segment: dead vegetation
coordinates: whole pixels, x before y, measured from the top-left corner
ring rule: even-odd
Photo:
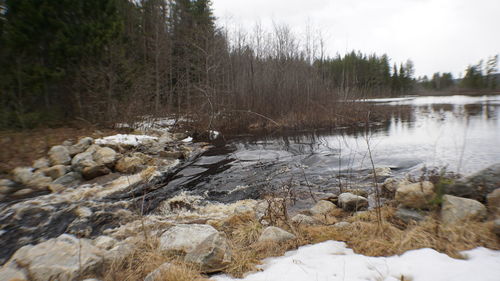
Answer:
[[[223,272],[236,277],[243,277],[246,273],[258,270],[258,266],[264,258],[282,256],[286,251],[293,250],[304,245],[318,243],[330,240],[343,241],[357,253],[369,256],[387,256],[398,255],[410,250],[424,248],[431,248],[455,258],[463,258],[459,252],[479,247],[483,247],[500,250],[500,242],[496,235],[491,231],[491,222],[470,222],[452,225],[445,225],[440,222],[436,213],[431,215],[425,220],[419,223],[405,224],[394,216],[395,207],[385,206],[380,209],[382,217],[382,224],[378,220],[378,216],[375,211],[360,212],[353,214],[336,209],[325,216],[318,225],[299,225],[277,220],[277,225],[294,234],[298,238],[282,243],[259,242],[258,239],[264,227],[252,212],[232,216],[225,220],[210,223],[217,229],[225,234],[229,241],[232,251],[232,262]],[[177,280],[209,280],[193,267],[179,261],[179,257],[165,255],[158,250],[158,241],[151,241],[147,243],[141,242],[134,253],[120,262],[109,266],[104,281],[121,280],[141,280],[149,273],[165,262],[169,262],[176,265],[162,274],[158,281]],[[343,227],[336,227],[332,224],[339,221],[348,221],[350,225]]]

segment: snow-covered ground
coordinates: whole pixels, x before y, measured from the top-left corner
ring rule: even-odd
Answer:
[[[134,146],[136,146],[143,142],[153,140],[157,140],[157,138],[155,137],[144,135],[136,135],[122,134],[118,134],[116,135],[110,136],[95,140],[95,143],[101,145],[111,144],[115,145],[120,144]]]
[[[266,259],[261,267],[263,271],[251,274],[242,279],[236,279],[225,276],[216,276],[213,280],[222,281],[244,280],[249,281],[279,281],[283,280],[290,281],[359,281],[363,280],[390,281],[404,280],[411,281],[500,281],[500,251],[495,251],[484,248],[477,248],[473,250],[462,252],[466,260],[454,259],[430,249],[422,249],[409,251],[400,256],[384,257],[369,257],[356,254],[342,242],[328,241],[322,243],[301,247],[295,251],[288,252],[282,257]]]

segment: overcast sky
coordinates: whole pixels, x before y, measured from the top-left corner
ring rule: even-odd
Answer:
[[[328,54],[344,53],[348,50],[360,50],[365,53],[387,54],[396,62],[402,62],[409,58],[414,61],[417,75],[431,75],[435,72],[451,72],[456,76],[464,71],[465,67],[500,52],[500,0],[212,0],[215,15],[219,18],[221,24],[228,23],[251,28],[258,21],[267,27],[273,22],[288,24],[297,33],[302,33],[308,20],[317,29],[321,29],[327,45]]]

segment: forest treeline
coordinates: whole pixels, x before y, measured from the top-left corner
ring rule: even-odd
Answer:
[[[415,84],[413,63],[393,64],[387,55],[367,55],[354,51],[342,56],[329,57],[324,54],[324,41],[310,31],[304,36],[297,36],[288,26],[276,24],[270,31],[257,25],[250,31],[232,31],[216,25],[209,0],[59,0],[0,0],[0,128],[29,128],[44,124],[58,125],[71,120],[80,120],[94,124],[111,124],[131,121],[140,116],[163,116],[173,114],[188,114],[194,119],[203,120],[208,128],[216,123],[238,122],[249,118],[288,119],[318,119],[322,116],[339,116],[342,105],[338,101],[364,97],[396,95],[410,92]]]
[[[485,63],[482,59],[478,64],[470,65],[466,68],[464,77],[457,79],[453,77],[452,73],[434,73],[431,79],[426,76],[420,77],[417,79],[420,86],[427,90],[446,91],[451,89],[474,90],[496,90],[500,85],[500,77],[497,71],[498,59],[499,55],[495,55],[488,58]]]

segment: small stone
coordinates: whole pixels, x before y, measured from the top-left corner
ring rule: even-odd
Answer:
[[[93,144],[93,138],[89,137],[85,137],[81,139],[80,139],[77,144],[69,146],[68,150],[71,156],[74,156],[87,150],[89,146]]]
[[[280,228],[272,226],[269,226],[264,229],[261,235],[258,240],[260,242],[266,242],[264,241],[273,242],[284,242],[296,238],[296,236]]]
[[[443,201],[441,211],[441,217],[444,223],[448,224],[461,222],[466,221],[480,221],[485,219],[487,215],[487,211],[485,206],[478,201],[471,199],[458,197],[450,195],[443,195]]]
[[[11,196],[15,198],[24,197],[31,194],[35,192],[33,189],[27,188],[23,188],[25,189],[21,189],[12,194]]]
[[[35,172],[33,175],[33,177],[31,179],[26,185],[34,189],[40,190],[44,190],[48,188],[48,187],[52,182],[52,178],[48,177],[47,177],[41,172]]]
[[[49,160],[47,158],[43,157],[43,158],[38,159],[33,162],[33,168],[35,169],[39,169],[48,168],[50,165]]]
[[[422,182],[409,184],[402,184],[398,186],[395,196],[395,200],[405,207],[419,209],[426,209],[432,207],[432,201],[436,195],[434,191],[434,186],[431,182],[427,181]]]
[[[53,167],[47,168],[42,169],[41,172],[55,180],[56,179],[61,177],[67,173],[69,171],[70,167],[71,166],[59,165],[54,165]]]
[[[81,174],[76,172],[71,172],[57,179],[52,183],[57,184],[59,184],[67,186],[77,182],[81,180],[82,178]]]
[[[71,160],[71,158],[68,150],[67,147],[60,145],[56,146],[54,146],[49,150],[48,154],[50,162],[53,165],[66,165],[70,164]]]
[[[119,160],[118,161],[115,166],[115,170],[119,172],[129,174],[136,173],[140,171],[145,168],[144,166],[144,162],[141,158],[134,156],[136,157],[124,157]]]
[[[13,169],[11,173],[13,177],[14,181],[24,184],[27,184],[33,177],[33,169],[29,167],[18,167],[14,169]]]
[[[163,274],[164,274],[174,266],[170,263],[166,262],[161,265],[156,269],[148,274],[144,279],[144,281],[155,281],[160,279],[162,275]]]
[[[338,199],[338,203],[341,208],[346,211],[355,211],[365,209],[368,207],[368,201],[366,198],[350,193],[343,193],[339,195]]]
[[[111,173],[111,171],[104,165],[96,165],[98,166],[87,167],[83,168],[82,173],[83,178],[87,180],[89,180]]]
[[[343,221],[344,222],[339,222],[334,224],[333,227],[338,228],[343,228],[348,227],[352,224],[351,223]]]
[[[301,214],[296,214],[291,220],[292,222],[296,224],[307,225],[313,225],[317,223],[315,219],[309,216]]]
[[[395,216],[403,221],[403,222],[408,223],[409,223],[413,221],[417,222],[421,221],[425,219],[425,216],[424,216],[419,212],[418,211],[405,208],[398,208],[395,214]]]
[[[321,200],[320,199],[310,210],[310,212],[315,215],[323,215],[337,208],[336,205],[329,201]]]

